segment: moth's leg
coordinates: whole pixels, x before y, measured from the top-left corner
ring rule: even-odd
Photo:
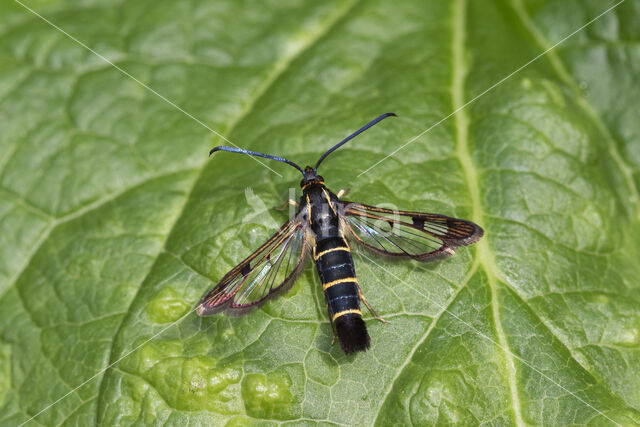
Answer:
[[[332,331],[332,338],[331,345],[332,347],[335,343],[336,339],[336,332],[335,327],[333,321],[333,315],[327,304],[327,308],[329,316],[331,329]]]
[[[370,305],[366,299],[359,286],[360,285],[357,285],[358,289],[358,293],[360,298],[366,306],[371,313],[379,320],[384,323],[388,323],[390,322],[378,315],[375,311]]]
[[[332,337],[331,346],[333,346],[335,344],[336,338],[335,328],[334,327],[333,322],[331,322],[332,333]]]
[[[298,202],[292,199],[288,199],[282,206],[277,206],[272,209],[274,209],[280,211],[281,211],[285,210],[288,206],[292,205],[297,207],[298,206]]]
[[[350,189],[340,189],[338,193],[336,195],[339,199],[343,196],[347,195],[350,191]]]

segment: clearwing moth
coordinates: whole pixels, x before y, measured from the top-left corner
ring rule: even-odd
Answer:
[[[296,214],[259,248],[225,275],[217,285],[204,295],[197,308],[198,315],[206,316],[225,311],[231,314],[241,314],[288,290],[301,272],[309,254],[313,258],[322,284],[334,337],[337,333],[342,350],[347,354],[368,350],[370,340],[360,308],[361,300],[377,319],[384,321],[369,305],[360,288],[357,280],[349,242],[354,242],[376,254],[421,261],[432,261],[453,255],[458,246],[474,244],[483,236],[483,229],[472,222],[438,214],[391,210],[343,200],[325,186],[323,177],[317,174],[318,166],[328,155],[353,138],[394,113],[386,113],[373,120],[325,152],[313,168],[308,165],[305,169],[284,158],[232,147],[220,146],[211,150],[210,155],[217,151],[225,151],[256,156],[283,162],[299,170],[304,175],[300,183],[302,191]]]

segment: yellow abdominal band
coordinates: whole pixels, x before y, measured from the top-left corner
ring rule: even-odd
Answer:
[[[361,311],[357,309],[348,309],[335,314],[334,316],[333,314],[332,322],[336,320],[338,318],[347,314],[357,314],[362,315]]]

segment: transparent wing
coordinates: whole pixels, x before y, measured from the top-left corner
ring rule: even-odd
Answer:
[[[304,223],[297,218],[293,218],[283,225],[277,233],[252,254],[224,276],[218,284],[203,297],[197,309],[198,315],[207,316],[226,310],[233,314],[240,314],[262,304],[268,299],[287,290],[294,282],[297,276],[302,270],[307,251],[307,237]]]
[[[483,229],[479,226],[472,222],[437,214],[391,210],[355,203],[344,203],[344,225],[354,239],[370,250],[389,256],[408,257],[424,261],[437,259],[453,255],[457,246],[474,244],[483,236]]]

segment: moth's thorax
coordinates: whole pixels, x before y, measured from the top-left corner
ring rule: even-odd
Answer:
[[[322,184],[314,183],[305,189],[301,198],[301,208],[306,214],[306,219],[312,230],[315,234],[318,241],[324,238],[340,236],[339,227],[339,211],[341,208],[338,197]]]

